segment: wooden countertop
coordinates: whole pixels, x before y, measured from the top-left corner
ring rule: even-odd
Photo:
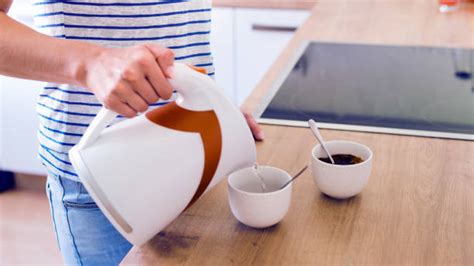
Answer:
[[[231,214],[227,201],[227,189],[225,181],[219,184],[145,246],[140,248],[134,247],[124,260],[124,264],[157,265],[161,264],[214,265],[241,264],[292,265],[297,264],[316,265],[379,264],[474,265],[474,142],[329,130],[322,130],[326,140],[345,139],[367,144],[374,152],[373,171],[367,187],[360,195],[348,200],[334,200],[322,195],[314,185],[309,170],[294,183],[292,205],[287,215],[279,225],[263,230],[255,230],[239,224]],[[313,14],[298,32],[246,102],[245,108],[253,110],[284,68],[295,49],[305,40],[411,45],[474,47],[474,6],[466,6],[454,14],[438,14],[436,1],[409,4],[405,1],[373,1],[328,0],[319,2],[313,9]],[[258,162],[282,168],[293,174],[309,160],[311,147],[316,144],[308,129],[264,125],[266,140],[258,145]]]
[[[267,8],[288,9],[311,9],[317,1],[315,0],[213,0],[213,6],[220,7],[231,7],[254,8]]]

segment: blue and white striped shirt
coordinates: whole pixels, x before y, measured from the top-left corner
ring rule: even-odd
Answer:
[[[81,40],[108,47],[123,47],[152,42],[172,49],[176,56],[176,60],[182,62],[205,68],[210,76],[214,74],[209,40],[210,36],[211,0],[78,0],[70,1],[66,0],[58,1],[41,0],[32,2],[35,9],[35,24],[38,30],[46,34],[59,38]],[[43,88],[38,100],[37,107],[40,118],[40,125],[38,134],[40,143],[39,154],[41,160],[50,174],[77,180],[77,176],[68,158],[68,150],[77,143],[90,123],[102,106],[93,94],[84,88],[70,85],[48,83]],[[160,106],[167,102],[161,101],[151,106]]]

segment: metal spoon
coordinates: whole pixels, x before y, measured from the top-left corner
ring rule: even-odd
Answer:
[[[312,119],[311,118],[308,122],[312,132],[321,145],[324,151],[325,151],[329,158],[332,164],[336,164],[335,163],[325,144],[321,134],[320,133],[315,121]]]
[[[287,182],[280,188],[280,190],[284,188],[302,174],[303,174],[308,167],[308,165],[305,166],[296,174]]]
[[[255,164],[253,169],[256,176],[260,179],[260,183],[262,192],[266,192],[266,185],[262,176],[259,172],[258,170],[258,166],[259,165]]]

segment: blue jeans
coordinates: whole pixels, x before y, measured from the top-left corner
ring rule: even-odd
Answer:
[[[103,214],[94,202],[81,183],[64,178],[49,176],[47,182],[46,189],[50,204],[52,219],[57,238],[58,244],[62,255],[67,265],[118,265],[128,252],[132,246],[113,226]]]

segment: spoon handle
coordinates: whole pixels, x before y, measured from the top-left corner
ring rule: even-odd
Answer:
[[[312,119],[311,118],[308,122],[312,132],[313,132],[314,135],[320,143],[324,151],[325,151],[329,158],[332,164],[336,164],[335,163],[328,149],[327,148],[321,135],[315,121]]]
[[[305,172],[305,171],[308,167],[308,165],[305,166],[296,174],[287,182],[279,189],[283,189],[284,188],[292,182],[298,177]]]
[[[258,170],[258,166],[259,165],[255,164],[253,169],[255,174],[260,180],[260,184],[262,192],[266,192],[266,185],[263,178],[259,172]]]

